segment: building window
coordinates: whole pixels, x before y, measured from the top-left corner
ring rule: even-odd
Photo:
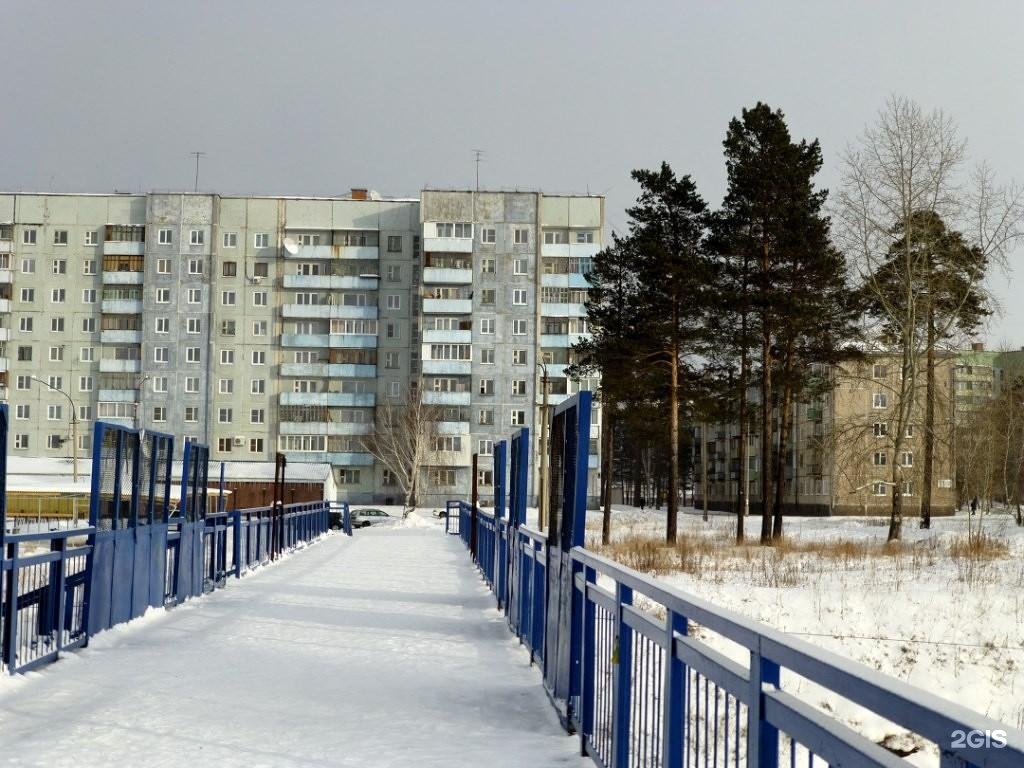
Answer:
[[[384,368],[395,369],[399,368],[399,355],[397,351],[386,351],[384,358]]]
[[[165,363],[169,362],[169,348],[164,346],[154,347],[154,361],[158,363]]]
[[[218,411],[218,419],[219,423],[232,423],[233,415],[233,408],[220,408]]]
[[[21,317],[19,323],[21,332],[29,333],[33,331],[33,325],[34,321],[33,317],[29,316],[30,317]]]
[[[63,332],[65,329],[65,317],[52,317],[51,320],[51,332]]]
[[[170,266],[171,262],[170,259],[165,258],[157,259],[156,266],[156,274],[170,274]]]
[[[230,452],[232,448],[232,438],[218,438],[218,452]]]
[[[524,289],[513,289],[513,297],[512,301],[513,305],[519,305],[523,306],[527,304],[527,291]]]
[[[392,264],[387,266],[386,277],[389,282],[398,282],[401,278],[401,266]]]
[[[387,251],[393,253],[401,252],[402,248],[402,237],[398,235],[389,235],[387,238]]]
[[[34,303],[34,288],[22,288],[21,291],[20,298],[21,302],[26,303]]]
[[[512,335],[527,335],[527,319],[513,319]]]
[[[386,296],[386,305],[388,310],[401,310],[401,295],[390,294]]]
[[[190,376],[185,378],[185,392],[188,394],[195,394],[199,392],[199,377]]]
[[[16,382],[16,388],[19,390],[27,390],[31,389],[31,384],[32,382],[28,375],[18,375]]]
[[[90,362],[94,361],[94,357],[95,349],[92,347],[81,347],[80,350],[80,361],[85,362]]]
[[[202,322],[201,318],[189,317],[191,318],[187,318],[186,332],[189,334],[197,334],[201,333],[202,327]]]
[[[67,259],[54,259],[52,262],[52,274],[57,275],[65,275],[67,272]]]
[[[37,240],[37,231],[33,228],[28,228],[23,230],[23,235],[22,244],[28,246],[35,245]]]
[[[187,303],[192,304],[201,304],[202,300],[202,288],[189,288],[187,294]]]
[[[592,244],[594,241],[594,232],[589,230],[576,232],[576,243],[581,244]]]
[[[253,336],[268,336],[268,322],[265,320],[253,321]]]
[[[253,350],[252,353],[251,360],[253,365],[266,365],[266,352],[263,350]]]
[[[204,232],[203,230],[196,230],[194,229],[190,231],[190,246],[199,246],[203,245],[205,241]]]
[[[94,259],[87,259],[83,261],[83,275],[91,276],[97,274],[97,261]]]
[[[83,289],[82,296],[82,302],[88,304],[95,304],[97,299],[97,293],[96,289]]]
[[[57,289],[51,289],[51,302],[56,303],[64,303],[66,298],[66,290],[62,288]]]
[[[36,270],[35,267],[35,258],[26,258],[21,259],[21,272],[24,274],[34,274]]]
[[[525,410],[513,409],[510,414],[510,422],[512,426],[522,426],[526,424],[526,414]]]
[[[233,383],[233,379],[221,378],[218,383],[218,388],[219,394],[233,394],[234,390]]]
[[[493,440],[489,439],[480,439],[478,442],[478,455],[487,456],[493,455]]]
[[[883,409],[888,407],[888,397],[887,393],[874,393],[872,403],[874,409]]]
[[[480,364],[495,364],[495,350],[492,348],[480,348]]]
[[[878,496],[885,496],[887,493],[887,484],[884,482],[874,482],[872,485],[872,489],[873,495]]]
[[[885,466],[887,463],[887,454],[883,452],[875,452],[873,455],[873,464],[876,466]]]
[[[250,424],[265,424],[265,410],[261,408],[250,409]]]
[[[51,346],[49,349],[49,361],[62,361],[64,358],[64,346]]]
[[[253,293],[253,306],[268,306],[268,293],[265,291],[257,291]]]
[[[249,445],[249,451],[252,453],[262,453],[264,450],[264,438],[250,438]]]
[[[528,275],[528,260],[523,258],[513,259],[513,273],[516,275]]]
[[[221,302],[223,306],[234,306],[236,303],[236,291],[222,291]]]
[[[479,486],[493,486],[493,470],[487,469],[478,469],[478,473],[477,477]]]
[[[163,288],[156,290],[156,295],[155,299],[156,303],[161,304],[165,304],[170,303],[170,289]]]
[[[269,266],[267,262],[256,262],[253,266],[253,277],[262,278],[268,277],[269,273]]]
[[[480,263],[481,265],[480,270],[482,274],[495,274],[496,259],[487,257],[489,258],[482,258]]]
[[[17,360],[22,362],[31,361],[32,359],[32,346],[19,346],[17,349]]]
[[[186,362],[191,363],[197,363],[201,362],[201,347],[186,347]]]
[[[361,475],[361,470],[357,469],[341,469],[339,472],[339,485],[356,485],[360,483]]]
[[[250,393],[253,394],[260,395],[265,394],[266,390],[265,387],[266,379],[253,379],[251,382]]]
[[[168,228],[162,228],[158,230],[158,243],[162,245],[168,245],[172,243],[172,230]]]
[[[481,289],[481,297],[480,301],[481,305],[490,306],[495,305],[495,297],[496,293],[495,289]]]
[[[265,248],[269,247],[269,233],[255,233],[254,238],[254,248]]]
[[[528,354],[526,349],[514,349],[512,353],[512,365],[527,365],[527,360]]]
[[[888,377],[888,366],[881,364],[874,364],[872,367],[872,377],[876,379],[880,379]]]
[[[915,434],[914,429],[914,425],[908,424],[905,431],[905,438],[914,438]]]
[[[153,408],[152,415],[152,422],[166,422],[167,410],[166,406],[157,406]]]
[[[223,248],[233,248],[237,247],[237,232],[223,232]]]
[[[439,487],[451,487],[456,485],[456,471],[453,469],[446,469],[436,468],[431,470],[430,474],[430,478],[433,485]]]
[[[62,405],[49,405],[47,408],[47,420],[62,420]]]
[[[479,382],[479,393],[482,395],[494,395],[494,379],[485,379],[481,378]]]
[[[905,451],[901,455],[900,463],[902,467],[908,468],[913,466],[913,453],[909,451]]]
[[[887,436],[887,424],[883,422],[875,422],[873,425],[873,433],[875,437],[883,437]]]
[[[236,321],[232,320],[225,320],[221,322],[220,335],[225,336],[232,337],[236,335]]]
[[[529,230],[524,228],[516,228],[514,231],[513,243],[517,245],[524,245],[529,244]]]
[[[493,335],[495,332],[495,318],[484,318],[480,320],[480,333],[484,335]]]
[[[29,435],[25,433],[20,433],[15,435],[15,439],[14,446],[15,449],[28,449],[29,445]]]
[[[496,230],[492,227],[485,227],[481,229],[481,242],[487,244],[494,244],[496,241]]]
[[[159,334],[165,334],[169,333],[170,319],[166,317],[159,317],[155,319],[155,332]]]
[[[512,394],[516,396],[523,396],[527,394],[527,381],[524,379],[517,379],[512,381]]]
[[[913,481],[905,480],[902,484],[902,496],[913,496]]]
[[[225,261],[222,265],[222,276],[237,276],[237,262],[233,261]]]
[[[203,275],[203,259],[190,259],[188,262],[188,274],[193,275]]]
[[[220,352],[220,363],[223,365],[232,365],[235,361],[234,350],[223,350],[223,348]]]
[[[15,415],[15,419],[20,420],[28,420],[30,417],[30,405],[26,404],[20,404],[16,406]]]
[[[186,406],[184,409],[184,421],[187,423],[198,423],[198,416],[199,408],[196,406]]]
[[[152,379],[152,388],[155,393],[164,393],[168,392],[168,377],[164,376],[157,376]]]
[[[93,230],[89,230],[84,233],[84,246],[94,246],[98,244],[98,235],[97,231]]]

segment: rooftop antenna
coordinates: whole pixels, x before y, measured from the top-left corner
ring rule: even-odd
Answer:
[[[200,158],[207,153],[200,151],[194,151],[189,154],[195,158],[196,166],[195,177],[194,192],[198,192],[199,169],[200,163]]]
[[[474,149],[471,151],[475,154],[476,174],[476,192],[479,192],[479,167],[484,151],[480,149]]]

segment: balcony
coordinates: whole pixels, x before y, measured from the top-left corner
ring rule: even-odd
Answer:
[[[569,348],[583,339],[588,339],[592,337],[589,333],[573,333],[569,334],[540,334],[540,345],[543,349],[545,347],[558,348]]]
[[[11,313],[11,299],[0,299],[0,313]]]
[[[0,357],[0,372],[7,372],[10,370],[9,365],[9,358],[5,357]]]
[[[329,463],[333,465],[348,466],[372,466],[374,462],[372,454],[366,453],[344,452],[317,452],[295,451],[283,451],[288,462],[305,463]],[[309,434],[307,431],[302,434]]]
[[[145,243],[140,241],[106,241],[103,245],[103,255],[110,255],[143,256],[145,249]]]
[[[422,282],[425,284],[462,284],[464,285],[473,283],[473,273],[472,269],[434,267],[424,267],[422,274]]]
[[[565,243],[555,244],[543,243],[541,246],[541,257],[593,258],[601,249],[600,243]]]
[[[115,270],[104,270],[102,273],[102,281],[104,284],[119,285],[139,285],[143,284],[145,274],[141,271]]]
[[[379,281],[379,277],[353,276],[307,275],[284,275],[283,282],[283,288],[336,290],[377,290]]]
[[[103,373],[139,373],[141,370],[141,360],[137,359],[131,360],[107,359],[100,359],[99,371]]]
[[[142,330],[102,330],[100,336],[101,343],[120,344],[140,344],[142,341]]]
[[[352,393],[326,392],[306,393],[286,392],[280,394],[279,401],[281,405],[311,405],[345,407],[374,407],[376,397],[375,393]]]
[[[10,328],[0,328],[0,341],[10,341]]]
[[[98,400],[101,402],[137,402],[139,393],[138,389],[101,389],[98,393]]]
[[[345,319],[377,319],[378,311],[377,306],[350,306],[331,304],[308,305],[304,304],[285,304],[282,309],[282,317],[287,318]]]
[[[11,269],[5,268],[0,268],[0,284],[9,284],[13,282],[13,274]]]
[[[441,374],[464,375],[471,375],[472,361],[440,360],[422,360],[422,370],[424,374]]]
[[[424,330],[422,334],[422,339],[423,343],[458,343],[467,344],[472,343],[472,330]]]
[[[426,455],[425,464],[428,466],[444,466],[449,467],[453,466],[460,467],[470,466],[472,462],[472,452],[469,439],[464,439],[462,448],[458,451],[428,451]]]
[[[140,314],[143,310],[143,303],[141,299],[106,299],[101,302],[101,312],[109,314]]]
[[[0,254],[8,254],[12,253],[13,249],[13,240],[3,239],[0,242]]]
[[[548,317],[587,317],[586,305],[577,303],[551,303],[543,302],[541,305],[541,315]]]
[[[437,434],[446,435],[469,435],[470,431],[470,423],[465,421],[454,422],[452,421],[442,421],[436,423],[436,430]]]
[[[285,347],[318,348],[350,348],[354,349],[375,348],[377,344],[377,336],[373,334],[281,334],[281,345]]]
[[[372,433],[374,428],[372,423],[310,422],[280,422],[280,433],[285,435],[300,434],[312,434],[317,435],[340,436],[367,435]]]
[[[373,365],[347,364],[312,363],[286,363],[281,365],[281,376],[310,377],[353,378],[375,378],[377,367]]]
[[[460,405],[465,406],[470,404],[471,400],[471,394],[469,391],[461,392],[436,392],[427,390],[422,392],[421,403],[432,405]]]
[[[548,393],[548,404],[552,407],[561,403],[570,398],[572,395],[568,393]],[[536,404],[543,404],[543,392],[539,388],[536,395]]]
[[[542,274],[541,279],[542,287],[586,289],[591,288],[586,276],[580,273],[571,273],[567,274]]]
[[[440,237],[424,237],[423,244],[423,252],[471,253],[473,249],[473,238]]]
[[[423,313],[451,314],[468,314],[472,313],[472,299],[443,299],[423,298]]]
[[[308,245],[298,245],[296,254],[292,254],[286,250],[284,254],[286,258],[302,260],[333,259],[356,259],[375,260],[379,258],[378,246]]]

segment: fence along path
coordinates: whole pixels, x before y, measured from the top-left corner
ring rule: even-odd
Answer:
[[[424,528],[362,529],[352,538],[336,534],[222,590],[121,630],[101,634],[70,664],[62,662],[31,678],[0,679],[0,761],[16,755],[20,766],[216,766],[220,768],[362,766],[521,768],[527,766],[583,768],[592,764],[578,755],[578,742],[563,731],[524,652],[518,647],[455,536],[444,536],[439,522]]]

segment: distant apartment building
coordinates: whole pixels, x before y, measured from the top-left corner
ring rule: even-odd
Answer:
[[[782,454],[785,466],[784,511],[788,514],[817,515],[884,515],[890,512],[893,489],[893,462],[899,465],[899,492],[903,496],[905,515],[913,515],[920,506],[923,477],[923,433],[924,395],[922,382],[914,417],[905,427],[897,452],[898,415],[894,402],[901,372],[893,359],[874,357],[860,363],[849,363],[820,370],[832,380],[832,389],[812,402],[796,403],[791,437]],[[739,427],[732,424],[696,428],[694,462],[696,504],[701,505],[705,486],[710,505],[716,509],[734,509],[743,475],[739,462]],[[953,453],[953,386],[956,357],[942,354],[937,363],[937,386],[932,496],[933,514],[952,514],[956,501]],[[760,513],[760,473],[764,464],[760,455],[760,438],[754,426],[749,437],[747,476],[750,511]],[[779,442],[777,430],[772,441]]]
[[[90,455],[92,422],[100,419],[162,431],[209,444],[213,460],[269,460],[280,450],[290,462],[328,462],[334,467],[341,498],[358,502],[402,500],[392,474],[365,449],[378,405],[416,393],[445,408],[440,438],[421,484],[420,502],[434,505],[469,491],[471,455],[478,452],[481,494],[493,491],[493,445],[517,428],[539,424],[542,370],[547,370],[552,405],[579,388],[564,377],[571,344],[587,331],[583,304],[590,261],[602,244],[603,197],[548,196],[538,192],[423,191],[421,199],[385,199],[361,189],[335,198],[224,196],[213,194],[0,194],[0,392],[10,405],[9,450],[18,456],[71,456],[73,427],[77,427],[79,456]],[[596,413],[592,436],[596,445],[600,421]]]

